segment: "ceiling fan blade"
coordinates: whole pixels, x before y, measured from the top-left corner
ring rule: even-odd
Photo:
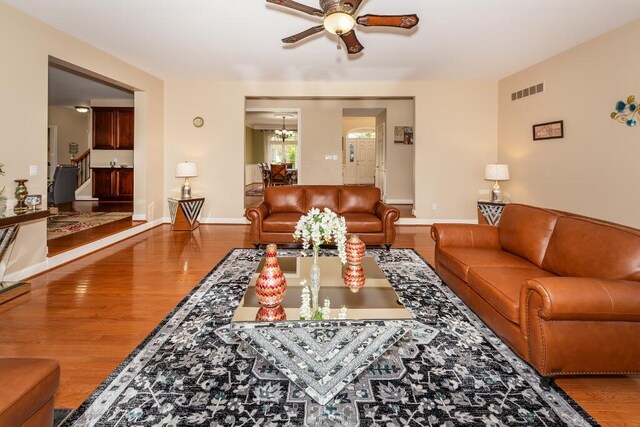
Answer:
[[[286,7],[306,13],[315,16],[324,17],[324,13],[319,9],[315,8],[296,2],[292,0],[265,0],[270,3],[281,6]]]
[[[344,34],[341,34],[340,37],[346,45],[348,53],[351,54],[355,54],[360,52],[365,48],[359,41],[356,36],[354,31],[352,30]]]
[[[313,27],[299,33],[286,38],[282,39],[282,42],[287,43],[295,43],[305,38],[315,34],[324,30],[324,26],[320,24],[320,26]]]
[[[352,15],[355,13],[363,1],[364,0],[342,0],[342,10]]]
[[[380,26],[395,27],[409,29],[415,26],[419,22],[419,18],[415,13],[410,15],[365,15],[357,17],[356,22],[361,25],[366,26]]]

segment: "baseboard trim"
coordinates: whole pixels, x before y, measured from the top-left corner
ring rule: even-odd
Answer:
[[[135,221],[145,221],[146,219],[146,215],[144,214],[135,214],[132,216],[132,220]],[[164,218],[160,220],[163,221],[164,221]]]
[[[432,219],[410,218],[400,218],[396,223],[396,225],[432,225],[436,223],[453,223],[472,224],[476,224],[478,223],[477,219]]]
[[[414,201],[413,199],[386,199],[385,202],[386,204],[390,204],[411,205],[415,202]]]
[[[79,247],[48,258],[44,261],[35,265],[26,268],[6,275],[4,280],[13,281],[24,280],[72,261],[138,234],[148,230],[163,223],[162,219],[158,219],[153,221],[138,225],[131,228]]]
[[[74,198],[78,201],[99,201],[99,199],[88,196],[78,195]]]

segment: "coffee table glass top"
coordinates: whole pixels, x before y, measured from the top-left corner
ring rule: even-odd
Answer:
[[[338,257],[319,257],[320,277],[319,305],[323,306],[323,301],[328,298],[331,303],[331,319],[336,319],[343,304],[347,309],[347,320],[367,320],[412,319],[410,312],[404,307],[390,283],[375,261],[373,257],[365,257],[362,264],[366,278],[365,285],[356,293],[352,292],[343,282],[344,267]],[[309,272],[313,261],[312,257],[278,257],[279,264],[287,280],[287,289],[285,297],[281,304],[285,311],[287,320],[299,320],[302,287],[300,283],[305,279],[309,286]],[[264,264],[264,257],[253,274],[247,289],[233,317],[232,322],[254,321],[260,306],[255,291],[255,283]]]

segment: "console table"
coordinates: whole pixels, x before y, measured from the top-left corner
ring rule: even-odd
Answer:
[[[40,211],[29,211],[21,214],[7,213],[0,215],[0,305],[5,303],[29,292],[30,290],[30,284],[22,281],[14,282],[6,282],[3,280],[6,269],[6,265],[1,265],[6,255],[7,257],[7,264],[10,257],[11,252],[20,227],[24,223],[46,218],[51,215],[47,209]]]
[[[503,201],[497,202],[493,202],[486,200],[480,200],[477,202],[478,214],[478,220],[479,224],[498,225],[504,208],[509,202]]]
[[[198,218],[204,203],[205,199],[201,197],[199,198],[191,198],[187,199],[175,198],[168,198],[172,226],[172,230],[177,231],[191,231],[199,226]]]

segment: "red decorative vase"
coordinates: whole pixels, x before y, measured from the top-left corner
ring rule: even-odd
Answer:
[[[351,265],[360,265],[365,255],[366,249],[365,243],[361,241],[357,235],[352,235],[349,239],[346,244],[346,253],[347,263]]]
[[[349,265],[345,267],[344,279],[344,283],[353,293],[357,293],[365,284],[366,278],[363,267],[360,265]]]
[[[261,307],[257,312],[255,320],[259,322],[269,322],[282,321],[286,320],[286,313],[284,309],[281,305],[274,307]]]
[[[269,244],[266,249],[265,264],[255,284],[255,291],[259,302],[262,307],[271,308],[277,307],[282,301],[286,292],[287,285],[286,280],[279,266],[277,258],[277,248],[275,244]]]

